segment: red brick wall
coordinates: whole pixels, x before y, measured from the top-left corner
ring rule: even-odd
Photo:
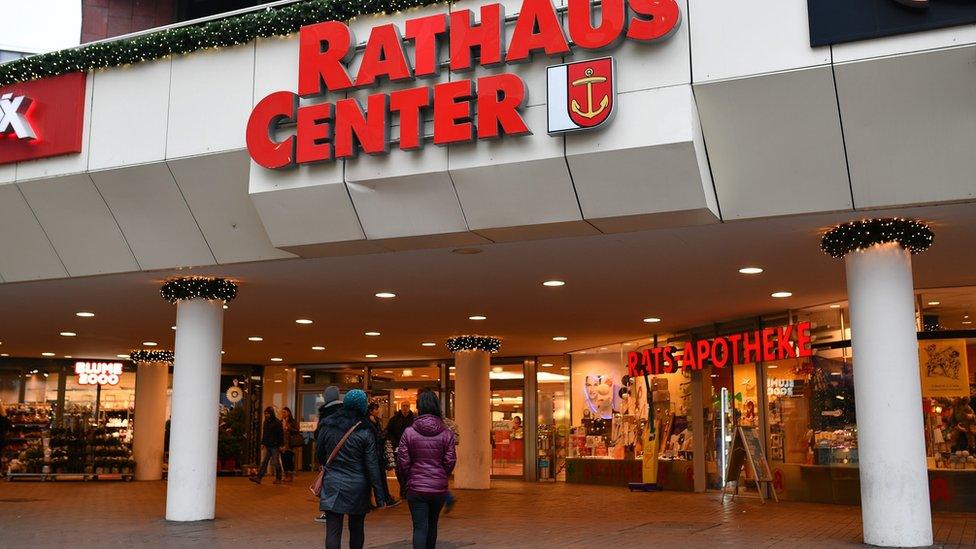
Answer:
[[[81,42],[85,43],[126,34],[172,23],[175,18],[175,0],[82,0],[82,33]]]

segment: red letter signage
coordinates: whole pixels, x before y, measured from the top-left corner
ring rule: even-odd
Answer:
[[[86,86],[86,73],[78,72],[0,87],[0,164],[8,163],[81,152],[84,121]]]

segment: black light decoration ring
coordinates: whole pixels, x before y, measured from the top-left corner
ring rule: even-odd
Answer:
[[[227,303],[236,298],[237,294],[237,283],[227,279],[214,277],[182,277],[168,280],[162,286],[160,291],[162,298],[172,303],[199,298]]]
[[[482,351],[490,353],[495,353],[499,351],[501,346],[501,342],[499,338],[488,336],[469,335],[450,337],[445,344],[451,353],[456,353],[462,351]]]
[[[172,363],[174,360],[174,352],[169,350],[145,349],[141,349],[139,350],[133,350],[129,356],[131,361],[137,363],[146,363],[165,362]]]
[[[920,253],[928,249],[934,241],[934,234],[927,224],[915,220],[898,218],[878,218],[851,222],[840,225],[830,230],[822,237],[821,250],[832,257],[842,258],[851,252],[865,249],[875,245],[896,242],[903,248],[914,254]]]

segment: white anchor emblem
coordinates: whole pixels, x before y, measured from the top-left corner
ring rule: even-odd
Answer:
[[[29,97],[23,95],[14,97],[12,93],[7,93],[0,96],[0,136],[12,132],[18,139],[36,139],[36,134],[26,115],[32,101]]]

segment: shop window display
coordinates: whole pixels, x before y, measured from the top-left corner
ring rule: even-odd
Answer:
[[[569,435],[571,424],[571,411],[570,362],[568,356],[543,356],[537,360],[538,414],[537,448],[538,476],[539,480],[565,480]]]

